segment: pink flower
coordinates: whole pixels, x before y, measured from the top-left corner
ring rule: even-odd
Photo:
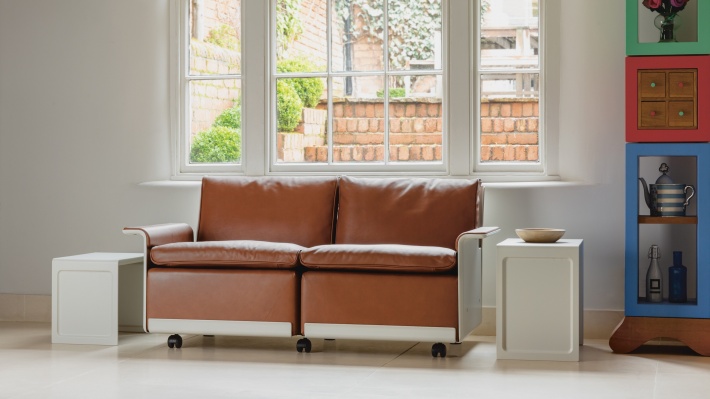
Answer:
[[[643,0],[643,5],[648,8],[652,10],[660,7],[662,3],[662,0]],[[673,1],[685,1],[683,0],[670,0]]]
[[[684,7],[688,0],[670,0],[672,6],[677,7]]]

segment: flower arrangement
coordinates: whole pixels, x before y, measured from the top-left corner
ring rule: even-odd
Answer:
[[[642,4],[647,8],[653,12],[657,12],[662,15],[666,17],[674,16],[680,11],[684,9],[689,0],[643,0]]]
[[[650,11],[659,13],[654,22],[655,26],[661,31],[661,38],[660,42],[675,42],[674,33],[674,24],[677,14],[684,9],[689,0],[643,0],[641,4],[650,10]]]

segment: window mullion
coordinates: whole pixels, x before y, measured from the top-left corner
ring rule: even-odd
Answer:
[[[326,80],[327,106],[327,129],[326,133],[327,141],[327,164],[332,166],[333,162],[334,142],[334,136],[333,131],[334,127],[333,116],[333,93],[332,42],[332,37],[333,9],[333,5],[336,0],[328,0],[326,9],[327,19],[326,23],[327,35],[327,61],[326,70],[328,75]]]
[[[383,87],[384,99],[383,103],[384,109],[384,117],[385,121],[384,126],[384,164],[387,165],[390,163],[390,134],[389,111],[390,94],[389,91],[389,40],[389,25],[388,10],[389,0],[383,0],[383,10],[384,14],[383,25],[383,73],[384,89]]]

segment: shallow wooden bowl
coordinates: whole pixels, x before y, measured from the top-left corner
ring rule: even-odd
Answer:
[[[541,228],[526,228],[522,229],[515,229],[517,235],[526,242],[531,243],[553,243],[559,240],[565,233],[565,229]]]

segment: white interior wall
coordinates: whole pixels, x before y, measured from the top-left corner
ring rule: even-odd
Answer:
[[[196,224],[200,190],[195,186],[180,188],[138,186],[139,182],[169,178],[168,39],[168,0],[61,0],[0,0],[0,293],[50,294],[51,258],[92,251],[141,251],[139,240],[121,234],[122,226],[175,221]],[[585,239],[585,307],[589,309],[623,309],[624,173],[624,13],[617,0],[600,0],[593,2],[560,2],[559,42],[561,57],[558,69],[561,83],[559,108],[559,169],[565,179],[588,182],[583,186],[548,188],[488,188],[485,224],[502,226],[504,231],[487,243],[484,276],[484,306],[495,306],[495,243],[513,235],[516,227],[560,227],[568,230],[567,237]],[[599,10],[621,9],[597,19]]]

